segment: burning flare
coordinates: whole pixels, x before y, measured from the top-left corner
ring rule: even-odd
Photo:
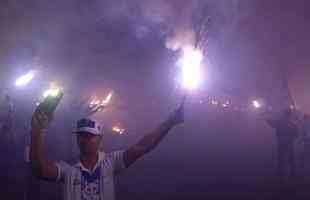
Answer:
[[[35,74],[33,71],[31,71],[26,74],[18,78],[15,83],[16,85],[16,86],[20,87],[26,85],[34,78]]]
[[[115,125],[112,129],[112,131],[118,133],[119,134],[123,134],[125,130],[120,128],[116,126]]]
[[[203,60],[203,55],[201,51],[197,49],[189,48],[191,47],[185,47],[187,48],[183,48],[183,54],[179,61],[179,64],[181,68],[181,78],[182,84],[185,88],[190,89],[196,89],[199,85],[201,81],[201,64]]]
[[[113,94],[112,93],[111,91],[106,98],[101,102],[101,105],[107,105],[111,100]]]
[[[252,105],[256,108],[260,108],[261,106],[260,102],[256,100],[255,99],[252,103]]]

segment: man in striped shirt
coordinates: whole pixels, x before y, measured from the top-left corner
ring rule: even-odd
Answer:
[[[53,117],[37,109],[33,115],[32,122],[30,153],[30,158],[33,172],[39,177],[51,181],[58,181],[64,184],[64,200],[114,200],[114,178],[118,173],[127,168],[144,155],[148,153],[156,147],[168,133],[172,128],[179,124],[183,123],[184,119],[184,102],[170,117],[154,130],[145,136],[136,144],[125,151],[120,151],[109,153],[100,152],[99,148],[103,133],[102,128],[96,121],[89,118],[84,118],[78,121],[76,130],[74,132],[76,135],[78,144],[80,151],[80,159],[75,165],[71,165],[63,161],[57,162],[52,162],[47,160],[43,151],[42,132],[47,127]]]

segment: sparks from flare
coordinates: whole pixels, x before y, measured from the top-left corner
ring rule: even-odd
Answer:
[[[107,106],[111,101],[113,94],[111,91],[105,98],[106,99],[96,98],[98,97],[93,97],[91,101],[89,103],[89,107],[97,107],[102,106],[100,107],[105,106]]]
[[[203,59],[203,55],[201,51],[197,49],[189,48],[191,47],[185,47],[187,48],[183,48],[183,54],[182,56],[178,62],[181,68],[181,79],[183,87],[187,88],[188,89],[196,89],[199,85],[201,81],[201,64]]]
[[[111,91],[106,98],[101,102],[101,105],[105,105],[109,103],[111,100],[113,94],[112,93]]]
[[[115,125],[112,129],[112,131],[119,134],[123,134],[125,130],[120,128],[116,126]]]

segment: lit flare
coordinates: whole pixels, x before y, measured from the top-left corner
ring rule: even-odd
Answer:
[[[201,82],[201,64],[203,60],[203,55],[201,51],[197,49],[189,48],[189,47],[183,49],[183,54],[179,61],[179,64],[181,68],[181,80],[184,87],[188,89],[196,89],[199,85]]]
[[[35,74],[33,71],[31,71],[26,74],[20,77],[16,80],[15,85],[19,87],[26,85],[34,78]]]

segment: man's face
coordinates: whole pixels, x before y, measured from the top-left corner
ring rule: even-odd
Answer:
[[[77,136],[77,141],[80,151],[81,154],[89,154],[96,153],[98,152],[102,137],[103,136],[94,135],[90,133],[85,132],[83,133],[78,133]]]

